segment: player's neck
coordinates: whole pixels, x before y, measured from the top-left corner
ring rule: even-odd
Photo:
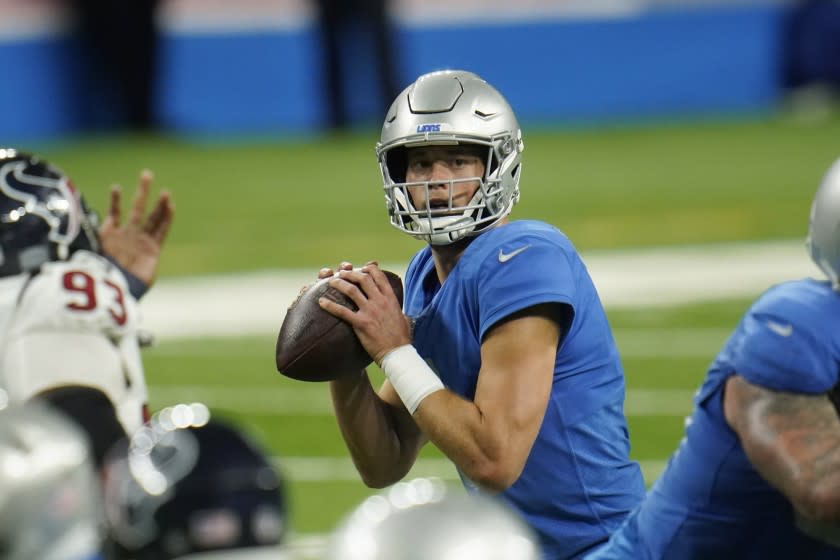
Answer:
[[[448,245],[436,245],[431,246],[431,251],[434,259],[437,276],[441,286],[457,263],[464,251],[476,237],[468,237]],[[491,227],[499,227],[509,223],[509,218],[506,216]]]
[[[443,283],[457,263],[464,251],[474,238],[466,238],[448,245],[431,246],[431,251],[434,259],[435,267],[438,279],[441,285]]]

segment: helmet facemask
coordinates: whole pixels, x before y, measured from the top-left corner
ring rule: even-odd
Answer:
[[[446,245],[483,232],[507,216],[519,197],[518,185],[521,172],[521,154],[523,147],[521,132],[511,109],[498,92],[474,74],[457,71],[446,71],[423,75],[397,98],[389,111],[377,151],[390,221],[397,229],[433,245]],[[457,145],[477,147],[485,151],[483,176],[443,180],[406,182],[407,149],[428,146],[453,146]],[[448,188],[449,202],[446,206],[416,208],[410,195],[410,188],[425,188],[428,202],[430,190],[441,186]],[[465,183],[477,183],[477,189],[469,201],[460,205],[453,204],[455,186]]]

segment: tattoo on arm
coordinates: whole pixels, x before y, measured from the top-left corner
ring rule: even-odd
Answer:
[[[751,384],[739,376],[735,376],[727,382],[725,401],[726,416],[729,423],[739,436],[746,453],[755,468],[766,480],[789,498],[797,510],[807,517],[825,520],[840,521],[840,419],[826,395],[810,395],[773,391]]]

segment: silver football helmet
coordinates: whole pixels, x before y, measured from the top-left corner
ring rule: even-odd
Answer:
[[[392,226],[432,245],[446,245],[468,236],[476,235],[505,217],[519,198],[519,183],[521,172],[521,156],[524,146],[519,125],[511,107],[499,92],[475,74],[457,70],[445,70],[422,75],[399,95],[388,110],[376,150],[384,185],[386,203]],[[459,143],[487,147],[484,176],[459,180],[479,183],[479,189],[466,205],[453,207],[451,195],[454,180],[450,182],[450,199],[448,208],[415,207],[409,195],[408,186],[429,187],[430,182],[406,183],[406,149],[415,147],[433,145],[455,145]]]
[[[807,246],[812,259],[818,267],[822,269],[829,278],[835,291],[840,291],[840,158],[827,171],[816,193],[811,208]]]
[[[481,495],[471,495],[450,490],[438,479],[419,478],[408,482],[401,482],[369,498],[360,505],[343,521],[328,543],[327,560],[390,560],[398,558],[402,560],[539,560],[541,554],[534,532],[503,503],[493,498]]]
[[[69,418],[43,404],[32,402],[23,405],[16,405],[0,410],[0,557],[7,560],[79,560],[97,557],[102,547],[101,518],[101,493],[91,460],[87,439]]]

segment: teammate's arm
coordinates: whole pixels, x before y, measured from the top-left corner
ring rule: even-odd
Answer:
[[[748,457],[755,468],[769,483],[780,491],[789,499],[804,523],[832,524],[840,528],[840,418],[826,395],[809,395],[774,391],[752,384],[739,375],[733,375],[727,382],[724,395],[724,409],[727,422],[737,434]]]

